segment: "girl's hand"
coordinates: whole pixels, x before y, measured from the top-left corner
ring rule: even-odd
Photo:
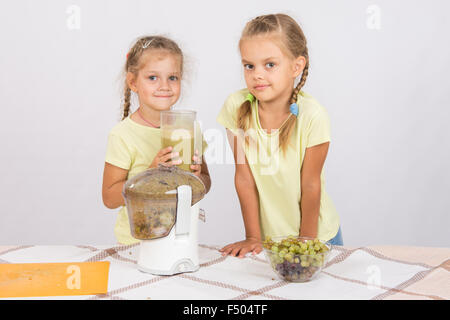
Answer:
[[[172,153],[172,149],[174,149],[170,146],[168,147],[160,150],[150,165],[149,168],[157,168],[159,164],[161,164],[165,166],[169,166],[178,165],[182,163],[182,159],[173,160],[171,159],[179,157],[179,153],[177,152]]]
[[[228,245],[218,251],[222,253],[222,256],[230,255],[232,256],[236,256],[240,258],[243,258],[248,252],[252,252],[253,255],[258,254],[262,251],[262,245],[261,241],[251,238],[238,242]]]
[[[193,174],[194,174],[200,178],[201,172],[201,168],[200,159],[198,156],[198,152],[196,149],[195,154],[192,158],[193,162],[193,165],[190,166],[190,170],[191,169]]]

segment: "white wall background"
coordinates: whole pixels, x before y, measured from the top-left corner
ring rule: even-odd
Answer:
[[[450,247],[450,205],[449,98],[450,50],[448,39],[450,4],[446,1],[349,1],[265,1],[194,1],[104,0],[90,1],[22,0],[3,4],[0,13],[0,86],[1,119],[0,134],[0,244],[115,244],[113,229],[118,209],[110,210],[102,205],[101,189],[107,134],[120,118],[121,99],[119,75],[129,47],[136,38],[145,34],[161,33],[177,41],[189,58],[188,77],[180,106],[197,109],[204,130],[224,130],[214,120],[228,94],[244,86],[237,44],[244,23],[256,15],[281,12],[290,14],[299,21],[307,37],[311,62],[310,73],[304,90],[313,95],[329,112],[332,128],[332,141],[325,167],[327,187],[341,217],[344,243],[353,246],[383,244]],[[233,180],[234,164],[209,163],[213,187],[201,206],[207,211],[206,224],[200,223],[200,243],[223,244],[241,239],[245,233]]]

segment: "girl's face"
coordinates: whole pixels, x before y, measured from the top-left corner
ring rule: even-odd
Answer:
[[[151,50],[148,54],[144,54],[141,58],[145,63],[139,71],[136,78],[132,73],[127,73],[127,79],[130,89],[138,94],[140,106],[144,105],[156,111],[169,110],[172,105],[179,99],[181,86],[181,61],[180,57],[174,54],[159,50]]]
[[[261,102],[270,102],[275,101],[281,97],[289,97],[292,93],[295,78],[300,75],[303,70],[304,64],[304,58],[293,59],[285,54],[277,44],[273,37],[263,36],[254,36],[242,40],[240,44],[240,49],[244,71],[244,75],[247,86],[250,92]]]

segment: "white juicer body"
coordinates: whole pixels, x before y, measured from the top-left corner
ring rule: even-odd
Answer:
[[[192,192],[191,187],[183,185],[177,188],[178,197],[176,222],[169,234],[165,237],[149,240],[141,240],[137,264],[139,270],[145,272],[157,275],[170,275],[185,272],[192,272],[199,269],[198,252],[198,228],[199,206],[198,202],[191,207]]]

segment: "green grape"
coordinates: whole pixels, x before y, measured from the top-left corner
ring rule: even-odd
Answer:
[[[314,245],[314,247],[315,251],[319,251],[321,249],[319,245],[318,244]]]
[[[284,258],[284,257],[286,253],[284,251],[280,251],[278,254],[278,255],[280,258]]]
[[[302,267],[309,267],[310,263],[306,261],[302,261],[301,264]]]
[[[296,249],[295,245],[291,245],[289,248],[289,251],[293,253],[297,250]]]
[[[284,257],[287,261],[292,263],[293,261],[293,255],[289,253],[284,256]]]
[[[299,258],[295,258],[294,261],[294,262],[298,264],[299,262],[300,264],[300,259]]]
[[[271,251],[275,253],[279,252],[279,248],[276,246],[274,244],[271,248]]]

